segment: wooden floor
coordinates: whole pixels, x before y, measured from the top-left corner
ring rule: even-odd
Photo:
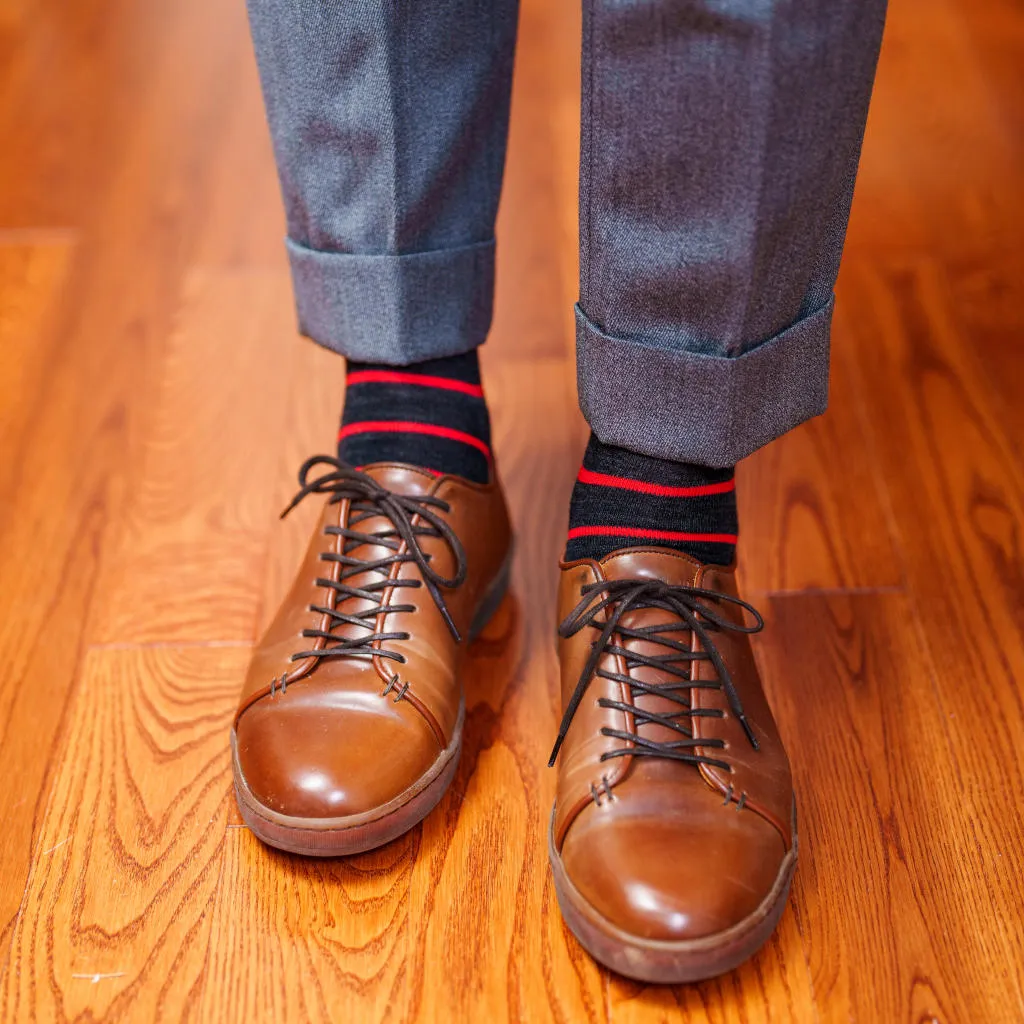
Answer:
[[[839,292],[831,411],[744,463],[740,475],[745,586],[770,621],[757,650],[795,769],[802,834],[801,864],[779,932],[755,960],[720,981],[684,988],[641,988],[597,969],[561,924],[549,879],[543,830],[555,783],[544,763],[557,724],[553,594],[568,493],[586,434],[574,405],[571,305],[574,299],[578,16],[573,3],[524,0],[509,166],[502,211],[498,315],[484,370],[521,546],[513,595],[472,656],[466,752],[451,792],[423,827],[376,853],[319,864],[264,850],[240,823],[231,793],[226,733],[249,650],[294,567],[312,513],[277,524],[301,458],[330,447],[342,390],[342,362],[295,337],[277,191],[241,0],[0,0],[0,774],[6,791],[0,833],[0,1021],[578,1021],[1018,1023],[1024,1019],[1024,454],[1024,13],[1016,0],[893,0]]]

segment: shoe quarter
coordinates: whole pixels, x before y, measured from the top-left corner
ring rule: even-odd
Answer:
[[[629,755],[601,761],[602,755],[625,745],[622,740],[602,735],[602,728],[633,731],[632,716],[618,710],[603,708],[598,704],[601,698],[629,703],[627,688],[614,681],[605,679],[595,672],[570,725],[559,754],[554,829],[555,842],[559,849],[570,824],[585,806],[611,798],[611,789],[624,778],[632,761]],[[598,635],[597,630],[586,628],[567,638],[560,638],[558,647],[561,679],[561,709],[567,706],[591,652],[591,645]],[[561,575],[558,605],[561,619],[570,613],[579,600],[581,588],[599,578],[593,563],[581,563],[564,570]],[[625,673],[625,666],[621,658],[605,654],[597,666],[607,671]]]
[[[473,617],[488,585],[495,581],[510,547],[510,526],[499,486],[476,486],[455,478],[443,478],[438,484],[435,495],[449,504],[449,511],[438,510],[438,514],[448,522],[464,548],[467,566],[466,581],[457,588],[440,588],[440,594],[462,640],[457,643],[427,586],[390,588],[382,596],[385,606],[411,606],[411,611],[385,612],[377,617],[377,631],[409,633],[409,640],[386,642],[382,646],[402,653],[406,660],[403,664],[387,659],[374,659],[385,688],[394,677],[398,679],[391,689],[413,702],[446,745],[456,727],[462,695],[459,672],[464,659]],[[450,578],[455,574],[455,559],[444,538],[423,536],[420,545],[430,564],[440,575]],[[398,565],[393,573],[394,580],[423,580],[419,565],[410,561]]]
[[[323,578],[337,580],[340,569],[340,565],[322,560],[322,553],[340,549],[341,537],[325,533],[327,528],[344,522],[349,503],[326,501],[304,556],[287,594],[256,648],[246,676],[240,703],[239,714],[256,699],[265,694],[284,676],[291,680],[299,678],[312,667],[312,659],[299,663],[291,661],[291,655],[305,649],[319,648],[324,642],[302,637],[302,631],[306,629],[324,630],[328,624],[328,616],[310,610],[310,606],[333,607],[334,595],[330,588],[318,585],[317,580]]]
[[[438,485],[436,496],[449,504],[449,511],[441,514],[453,529],[465,551],[467,566],[466,583],[454,590],[442,590],[443,596],[461,635],[466,638],[475,613],[487,588],[498,577],[511,546],[511,527],[499,482],[486,487],[470,484],[457,478],[445,478]],[[451,550],[442,538],[423,538],[422,549],[430,556],[432,565],[440,574],[451,577],[455,570],[455,562]]]
[[[720,688],[694,688],[692,700],[695,708],[720,710],[724,717],[700,716],[694,718],[694,733],[697,737],[725,740],[725,750],[709,747],[700,748],[710,757],[718,757],[730,763],[732,772],[705,763],[700,769],[704,777],[727,798],[760,814],[778,829],[788,849],[791,843],[793,830],[792,779],[790,765],[762,685],[748,635],[730,631],[715,631],[711,635],[730,672],[744,712],[758,743],[756,750],[729,705],[726,693]],[[708,567],[698,585],[736,596],[737,591],[733,572]],[[718,680],[713,664],[705,660],[694,663],[694,677],[699,680]],[[738,623],[742,622],[743,610],[724,604],[720,609],[725,616]],[[694,636],[694,651],[701,650],[700,640]]]

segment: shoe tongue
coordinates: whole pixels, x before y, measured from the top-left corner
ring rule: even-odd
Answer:
[[[413,466],[394,463],[381,463],[363,467],[362,471],[393,492],[406,495],[427,495],[434,489],[438,478],[427,471]],[[391,519],[383,515],[364,515],[357,500],[349,513],[348,527],[362,534],[389,533],[391,541],[400,540]],[[392,556],[397,553],[393,548],[383,544],[362,543],[351,545],[343,539],[341,550],[350,557],[371,562]],[[355,589],[382,582],[384,570],[370,570],[347,576],[344,582]],[[336,607],[344,613],[354,614],[376,606],[380,602],[339,596]],[[368,630],[349,624],[338,624],[332,632],[339,638],[359,638],[367,635]],[[401,590],[395,594],[395,603],[402,604],[407,591]],[[383,596],[383,591],[376,591],[379,595]]]
[[[431,492],[438,481],[438,476],[425,469],[407,464],[388,462],[372,464],[362,467],[362,472],[390,490],[400,494],[423,495]]]
[[[633,547],[614,551],[600,560],[599,564],[605,578],[614,580],[635,578],[660,579],[671,585],[694,586],[703,568],[702,564],[685,553],[672,550],[644,547]]]
[[[426,471],[413,466],[391,463],[382,463],[364,467],[363,472],[394,493],[412,496],[427,495],[434,489],[438,478]],[[367,515],[356,507],[350,511],[349,526],[359,532],[365,534],[388,533],[395,534],[395,526],[385,515]],[[345,550],[351,557],[373,561],[396,553],[385,545],[359,544]],[[380,577],[376,570],[354,576],[348,580],[356,587]],[[360,502],[354,502],[353,506],[359,506]]]
[[[646,548],[630,548],[613,552],[600,561],[602,571],[607,579],[629,579],[634,578],[659,579],[673,585],[698,586],[703,565],[686,554],[670,550]],[[622,626],[634,629],[680,621],[677,614],[658,608],[645,608],[626,612],[620,621]],[[669,699],[651,693],[634,693],[633,702],[637,707],[651,713],[672,714],[683,711],[683,707]],[[685,681],[660,669],[642,665],[633,667],[631,674],[635,679],[657,686],[671,686]],[[674,742],[685,738],[673,730],[654,722],[639,725],[638,735],[655,742]],[[655,657],[669,655],[669,648],[650,640],[623,638],[623,645],[628,651]],[[681,629],[665,634],[668,638],[689,645],[692,639],[684,624]],[[681,715],[677,721],[690,729],[690,720]],[[686,689],[675,692],[686,699]],[[686,662],[676,662],[677,667],[686,668]]]
[[[364,467],[362,471],[387,489],[398,494],[417,496],[429,494],[434,488],[438,478],[426,471],[413,466],[391,463],[382,463]],[[370,515],[363,517],[363,512],[354,512],[359,521],[352,527],[361,533],[370,534],[394,531],[394,524],[385,515]],[[369,560],[387,556],[389,549],[380,545],[357,545],[349,553],[355,557]]]

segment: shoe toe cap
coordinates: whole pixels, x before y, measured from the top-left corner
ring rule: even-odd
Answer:
[[[773,889],[787,852],[778,830],[751,809],[740,810],[713,797],[710,807],[679,813],[669,807],[659,816],[628,814],[611,802],[612,812],[597,806],[587,806],[569,828],[561,853],[563,868],[579,894],[610,923],[631,935],[651,940],[680,941],[704,938],[728,930],[753,914]]]
[[[427,773],[442,753],[436,738],[420,714],[407,702],[396,703],[378,693],[333,693],[312,683],[292,685],[285,694],[260,700],[243,712],[236,726],[236,776],[257,802],[277,814],[305,818],[340,818],[374,811],[392,802]]]

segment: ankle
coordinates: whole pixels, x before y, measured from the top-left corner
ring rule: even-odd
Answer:
[[[386,461],[409,463],[442,474],[455,474],[483,484],[490,478],[490,419],[480,382],[479,361],[475,350],[462,355],[431,360],[400,367],[350,362],[347,369],[347,392],[338,440],[338,458],[356,467]]]
[[[703,563],[728,564],[733,560],[738,528],[733,468],[717,469],[653,458],[600,442],[592,434],[571,499],[569,530],[565,554],[566,560],[603,557],[615,550],[640,544],[680,550]]]

